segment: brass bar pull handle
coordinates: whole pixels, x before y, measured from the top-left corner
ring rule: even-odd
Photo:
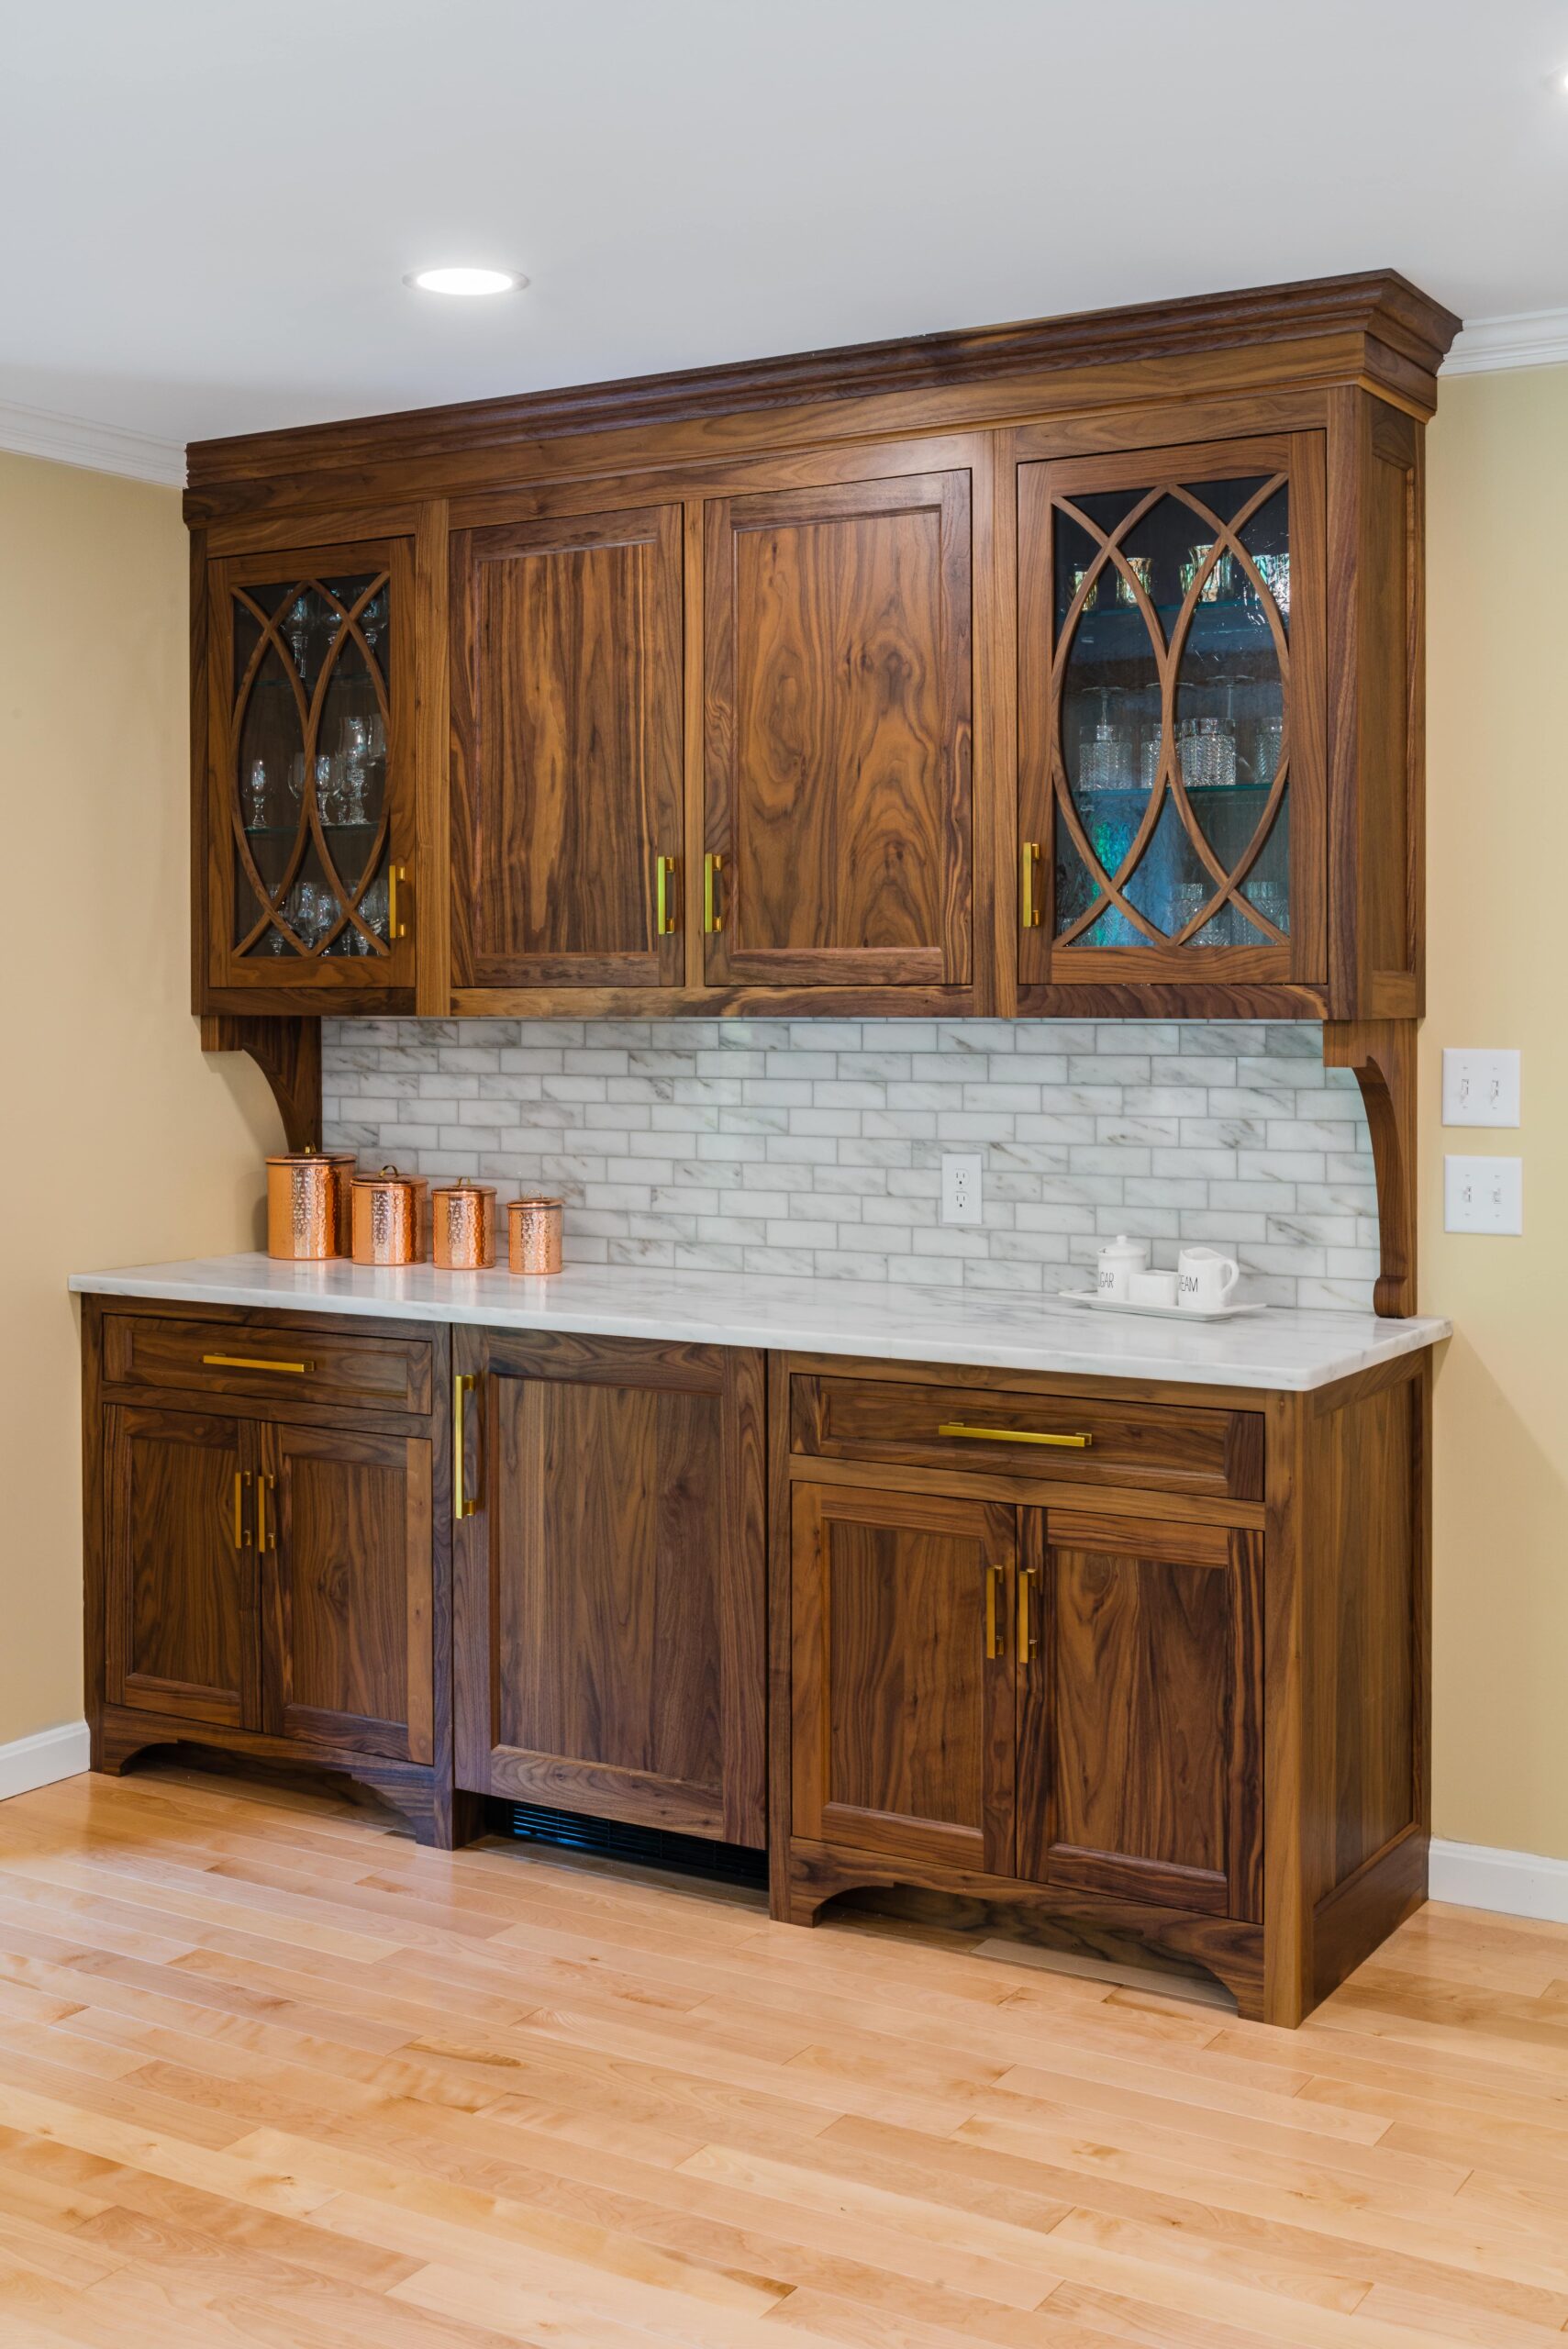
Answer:
[[[256,1540],[259,1553],[275,1551],[275,1532],[271,1513],[268,1508],[268,1497],[275,1491],[275,1480],[271,1475],[261,1475],[257,1480],[256,1505]]]
[[[999,1616],[1001,1586],[1006,1570],[999,1564],[992,1564],[986,1570],[985,1626],[985,1653],[987,1660],[996,1660],[1003,1653]]]
[[[655,857],[656,910],[656,934],[662,936],[673,934],[677,928],[677,903],[674,894],[674,884],[678,868],[677,859],[661,853]]]
[[[238,1469],[234,1472],[233,1486],[233,1539],[235,1550],[242,1550],[248,1546],[244,1520],[244,1497],[250,1482],[250,1474]]]
[[[457,1374],[454,1378],[453,1436],[453,1518],[460,1521],[477,1513],[480,1503],[467,1494],[465,1481],[465,1396],[477,1389],[477,1376],[470,1374]]]
[[[203,1365],[227,1367],[303,1375],[311,1373],[316,1368],[313,1361],[285,1361],[262,1358],[234,1356],[217,1353],[206,1353],[202,1356]]]
[[[398,890],[400,885],[406,886],[408,883],[407,866],[393,862],[388,868],[388,905],[387,922],[389,941],[394,942],[407,938],[407,922],[400,921],[398,910]]]
[[[1029,930],[1041,926],[1041,909],[1036,896],[1035,881],[1040,856],[1040,844],[1036,841],[1026,841],[1020,845],[1020,920],[1022,929]]]
[[[1094,1436],[1087,1432],[1032,1431],[984,1427],[960,1422],[940,1422],[936,1432],[941,1436],[971,1440],[982,1440],[1062,1448],[1086,1449],[1092,1446]]]
[[[1026,1665],[1035,1661],[1037,1646],[1033,1634],[1032,1593],[1037,1569],[1031,1566],[1021,1569],[1018,1578],[1018,1634],[1017,1649],[1018,1661]]]
[[[705,932],[710,934],[720,932],[725,925],[719,884],[726,861],[722,853],[708,852],[704,857],[704,902],[703,923]]]

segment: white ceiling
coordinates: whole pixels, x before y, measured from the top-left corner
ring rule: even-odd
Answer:
[[[1470,319],[1568,306],[1568,99],[1548,84],[1568,65],[1568,7],[1557,0],[0,0],[0,400],[169,441],[915,332],[1392,264]],[[449,259],[495,261],[528,273],[530,290],[489,303],[446,302],[406,288],[405,271]]]

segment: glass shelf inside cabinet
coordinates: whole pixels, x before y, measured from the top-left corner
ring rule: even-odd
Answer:
[[[1284,944],[1290,926],[1288,685],[1291,595],[1288,487],[1284,475],[1160,482],[1123,491],[1058,496],[1053,516],[1054,607],[1057,647],[1055,935],[1062,945],[1137,947]]]
[[[385,666],[389,581],[383,572],[240,585],[232,590],[232,794],[235,889],[234,947],[245,958],[384,957],[390,952],[388,877],[391,854],[387,783],[389,707]]]

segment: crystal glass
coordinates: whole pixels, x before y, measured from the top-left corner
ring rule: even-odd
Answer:
[[[315,763],[316,796],[317,809],[323,824],[335,825],[343,821],[342,759],[333,754],[318,752]]]
[[[268,790],[268,780],[264,760],[258,758],[251,763],[246,781],[245,795],[245,825],[248,831],[256,832],[264,829],[266,823]]]
[[[350,825],[362,825],[367,821],[366,802],[367,770],[369,762],[368,721],[361,717],[350,716],[344,720],[341,762],[340,822]]]
[[[1256,553],[1252,559],[1264,584],[1281,613],[1288,618],[1290,608],[1290,557],[1288,551]],[[1254,602],[1257,598],[1249,580],[1249,591]]]
[[[1132,553],[1124,557],[1144,593],[1152,600],[1152,559],[1151,555]],[[1118,603],[1136,607],[1137,599],[1130,583],[1118,568],[1116,573],[1116,595]]]
[[[1126,729],[1104,718],[1080,735],[1080,777],[1083,787],[1089,790],[1105,790],[1131,787],[1131,742]]]
[[[302,594],[295,601],[288,613],[285,628],[295,666],[302,679],[306,677],[308,646],[313,622],[313,616],[308,597]]]
[[[1229,719],[1209,716],[1182,718],[1176,727],[1176,740],[1184,784],[1188,787],[1230,787],[1236,783],[1236,743],[1234,724]]]
[[[1220,554],[1204,580],[1198,597],[1200,603],[1214,603],[1229,598],[1232,592],[1233,557],[1227,551]],[[1180,565],[1180,578],[1184,596],[1189,594],[1212,549],[1213,541],[1195,545]]]

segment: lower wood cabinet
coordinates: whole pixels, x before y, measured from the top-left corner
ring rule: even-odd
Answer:
[[[755,1846],[764,1842],[763,1357],[743,1350],[552,1335],[529,1337],[458,1329],[454,1361],[462,1397],[461,1515],[455,1526],[456,1772],[460,1787]]]
[[[190,1315],[160,1304],[150,1349],[138,1364],[135,1308],[103,1317],[90,1299],[85,1316],[89,1710],[96,1767],[118,1768],[140,1748],[183,1739],[347,1771],[373,1784],[407,1811],[422,1839],[450,1842],[454,1831],[450,1743],[450,1614],[444,1524],[447,1471],[446,1330],[359,1332],[354,1378],[323,1400],[321,1363],[339,1360],[343,1336],[289,1317]],[[273,1397],[292,1375],[306,1390],[295,1416]],[[128,1384],[133,1364],[139,1378],[167,1377],[166,1387]]]

